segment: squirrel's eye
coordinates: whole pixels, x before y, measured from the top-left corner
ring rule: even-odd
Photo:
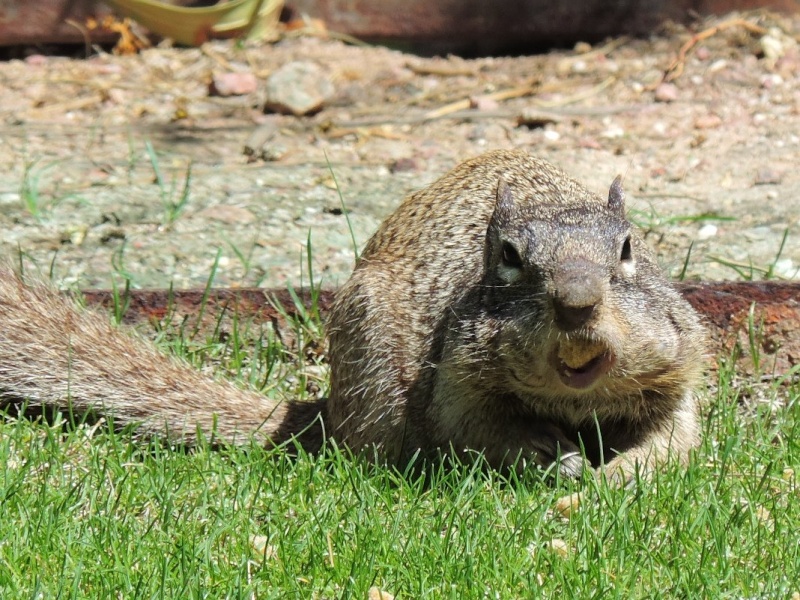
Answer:
[[[518,269],[521,269],[523,265],[521,257],[513,245],[505,241],[502,246],[502,261],[506,266]]]
[[[627,261],[631,260],[632,256],[631,239],[629,235],[623,243],[620,255],[620,261]]]

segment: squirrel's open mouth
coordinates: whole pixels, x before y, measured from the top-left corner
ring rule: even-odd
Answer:
[[[604,344],[588,342],[576,342],[563,344],[551,354],[551,364],[558,374],[562,382],[568,387],[576,389],[583,389],[588,388],[610,371],[615,362],[614,356]]]
[[[570,367],[561,360],[557,368],[557,371],[563,383],[569,387],[579,389],[588,388],[604,375],[609,372],[612,367],[614,362],[612,357],[607,354],[603,354],[592,359],[583,365],[576,368]]]

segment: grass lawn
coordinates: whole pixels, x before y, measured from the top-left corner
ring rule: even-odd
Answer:
[[[589,477],[580,482],[548,481],[534,471],[512,482],[475,464],[431,469],[426,477],[367,464],[333,448],[316,457],[255,448],[183,451],[136,439],[130,431],[114,432],[104,425],[68,427],[29,419],[6,419],[0,426],[0,598],[368,598],[372,586],[400,598],[800,598],[800,385],[778,381],[765,385],[738,381],[723,370],[707,401],[704,443],[687,467],[667,466],[653,479],[623,490],[608,488]],[[233,335],[225,343],[199,345],[165,337],[159,342],[197,362],[264,388],[266,393],[291,394],[304,390],[308,367],[277,351],[273,339],[231,348]],[[558,498],[579,489],[586,495],[582,507],[567,520],[552,511]]]

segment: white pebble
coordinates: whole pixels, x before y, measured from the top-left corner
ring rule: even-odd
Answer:
[[[708,70],[711,72],[715,72],[724,69],[727,65],[727,61],[724,59],[719,59],[710,65]]]
[[[583,60],[575,60],[572,65],[572,71],[576,73],[581,73],[586,72],[587,68],[587,63]]]
[[[717,226],[711,223],[705,223],[699,230],[696,237],[700,240],[705,240],[709,239],[713,237],[717,234],[718,230]]]
[[[791,258],[784,258],[775,262],[773,271],[775,275],[780,276],[778,277],[792,278],[796,277],[798,273],[798,268],[794,266],[793,262]]]
[[[558,141],[561,137],[561,136],[558,131],[548,129],[544,131],[543,135],[546,140],[551,141]]]
[[[0,193],[0,204],[15,204],[19,202],[21,198],[20,194],[12,192],[7,192],[3,193]]]
[[[605,138],[619,138],[624,136],[625,132],[623,128],[619,126],[611,126],[604,131],[602,135]]]

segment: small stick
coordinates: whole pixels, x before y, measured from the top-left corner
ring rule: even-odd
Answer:
[[[533,99],[533,103],[537,106],[543,108],[552,108],[581,101],[598,93],[616,81],[614,77],[610,77],[590,89],[559,100],[547,101]],[[544,87],[537,85],[526,86],[508,89],[485,95],[484,97],[491,100],[500,101],[521,97],[552,90],[552,86]],[[469,109],[471,104],[469,99],[464,99],[428,112],[424,115],[424,120],[434,120],[451,114]]]
[[[681,46],[677,56],[670,64],[664,73],[662,82],[669,82],[678,78],[683,72],[688,54],[698,43],[716,35],[722,31],[736,27],[741,27],[754,34],[762,36],[768,33],[766,29],[740,18],[735,18],[726,21],[697,33]]]
[[[485,95],[484,97],[490,100],[501,101],[509,99],[521,97],[533,94],[538,90],[538,86],[525,86],[521,87],[503,90]],[[425,114],[425,120],[429,120],[436,119],[451,113],[469,109],[472,102],[468,99],[464,99],[446,105]]]

